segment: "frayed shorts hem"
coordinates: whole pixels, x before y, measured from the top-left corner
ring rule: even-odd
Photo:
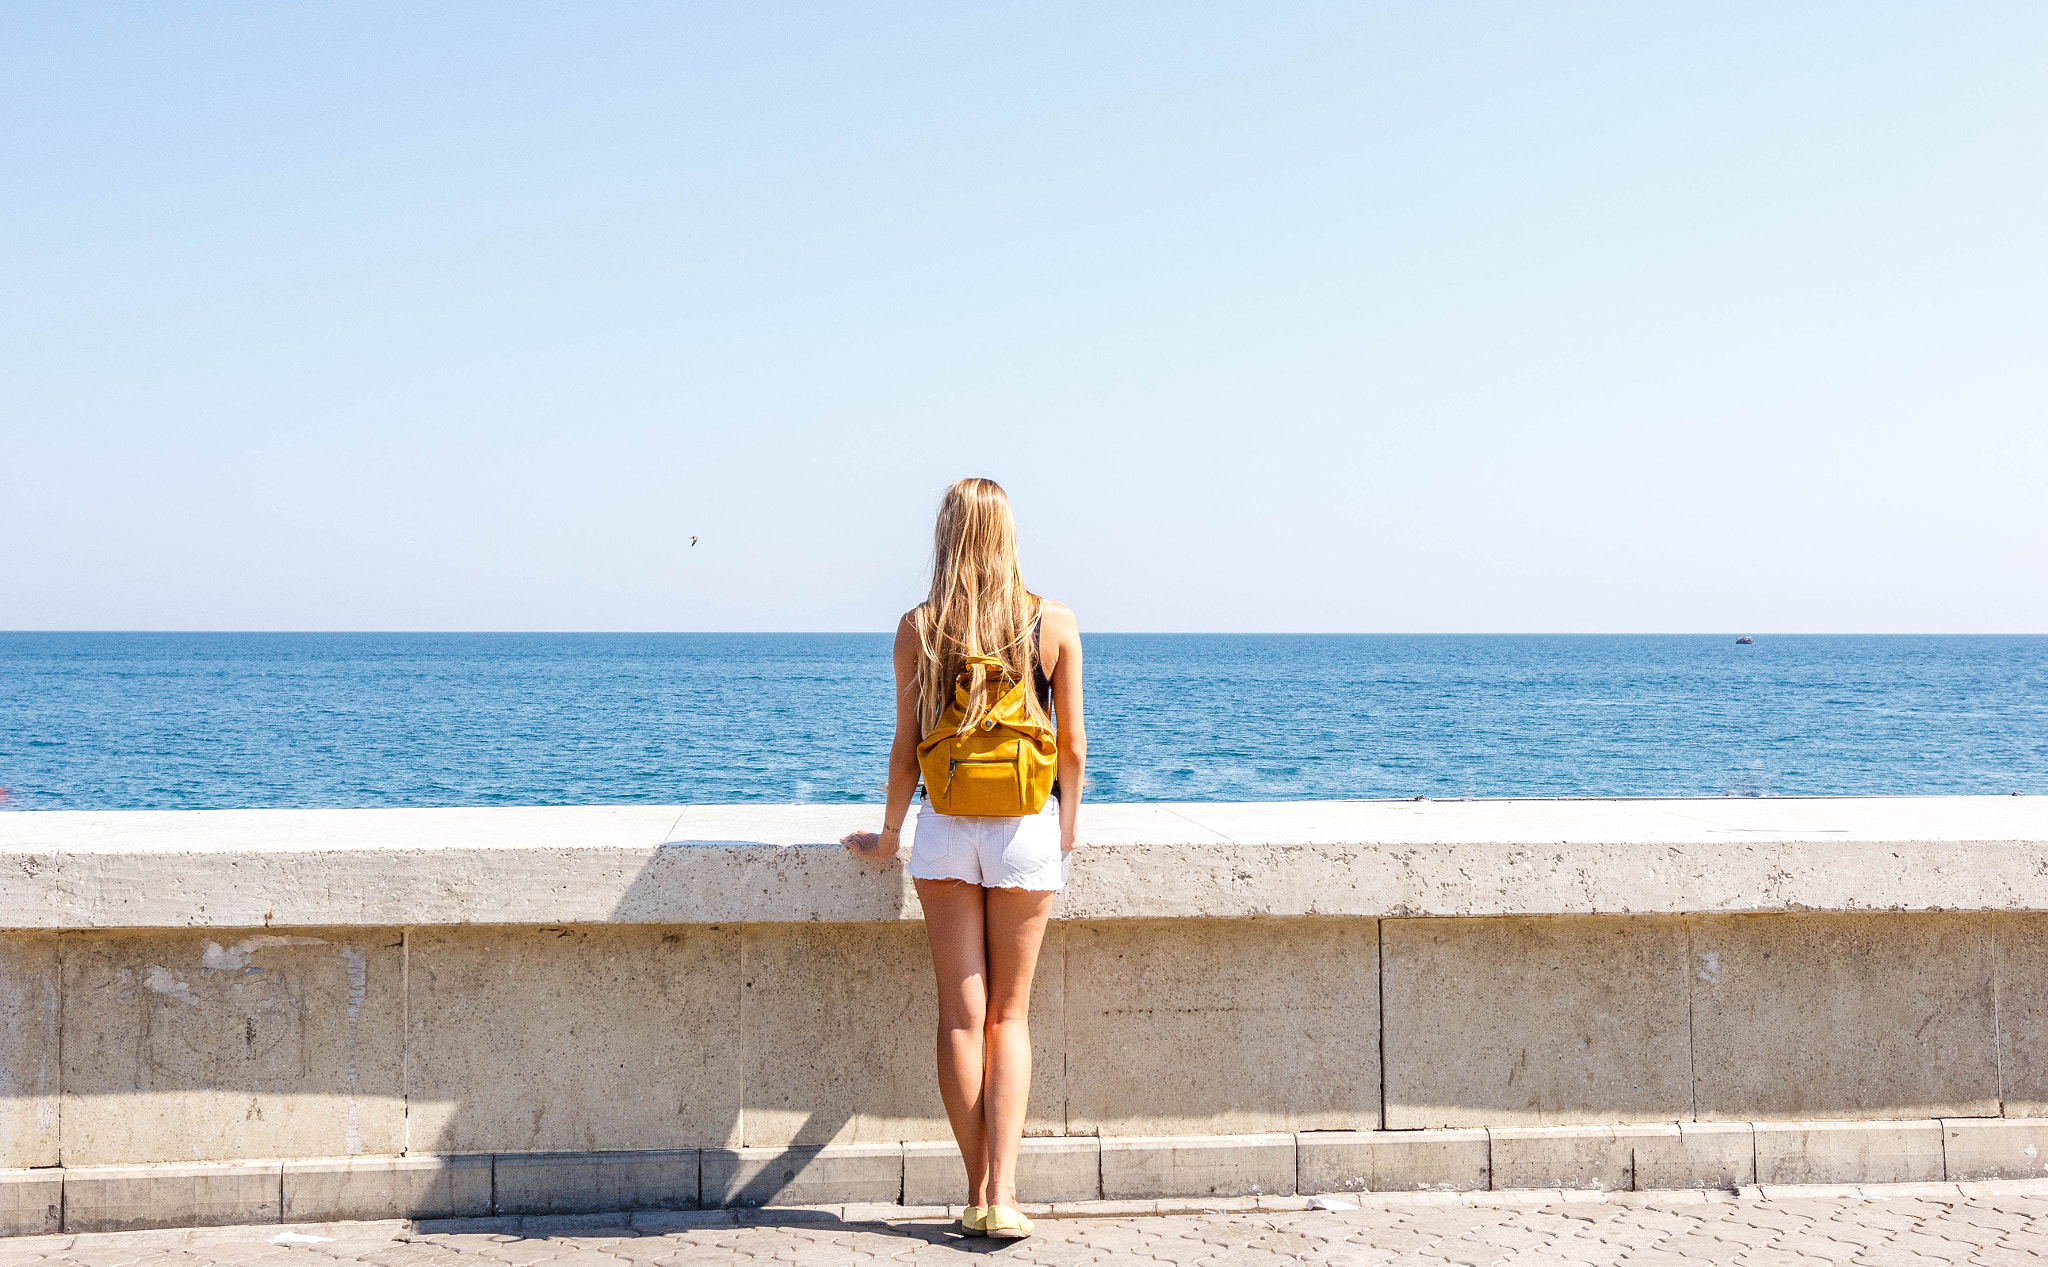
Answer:
[[[986,890],[996,889],[1014,891],[1056,893],[1063,891],[1064,880],[1052,887],[1018,883],[1008,884],[986,884],[953,876],[934,876],[920,875],[913,872],[910,877],[914,880],[937,881],[943,880],[974,884]]]

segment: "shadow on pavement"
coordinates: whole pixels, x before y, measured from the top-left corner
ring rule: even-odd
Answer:
[[[956,1219],[935,1216],[894,1219],[844,1219],[825,1211],[796,1208],[738,1208],[700,1211],[651,1211],[632,1215],[632,1226],[611,1222],[604,1216],[537,1216],[421,1221],[413,1232],[395,1238],[402,1241],[435,1243],[460,1251],[462,1237],[551,1241],[595,1242],[649,1239],[689,1234],[697,1240],[723,1233],[736,1237],[769,1237],[793,1233],[801,1237],[823,1238],[846,1247],[872,1253],[888,1249],[891,1242],[904,1249],[913,1243],[947,1248],[969,1254],[993,1254],[1022,1242],[965,1235]]]

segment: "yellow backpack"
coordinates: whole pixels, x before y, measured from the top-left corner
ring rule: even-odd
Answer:
[[[1009,679],[996,657],[972,656],[956,682],[955,698],[917,748],[927,800],[937,813],[960,816],[1016,817],[1038,813],[1049,799],[1058,766],[1055,728],[1031,717],[1024,693],[1032,688],[1030,681]],[[973,730],[964,736],[956,733],[969,708],[968,686],[971,665],[982,664],[1003,693]]]

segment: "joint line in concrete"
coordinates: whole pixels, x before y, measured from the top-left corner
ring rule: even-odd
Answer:
[[[2003,938],[1998,930],[1994,929],[1987,933],[1991,941],[1992,1009],[1994,1053],[2000,1117],[2006,1116],[2006,1085],[2005,1052],[2002,1034],[2001,1002],[2003,978]]]
[[[1698,962],[1692,920],[1686,919],[1681,921],[1686,937],[1686,957],[1684,969],[1686,988],[1687,1012],[1688,1100],[1691,1121],[1697,1123],[1699,1119],[1697,1106],[1696,1031],[1694,1000],[1694,986]]]
[[[401,994],[400,999],[401,1026],[400,1063],[401,1155],[411,1155],[410,1138],[410,1054],[413,1044],[409,1026],[410,1008],[409,952],[410,926],[401,928],[400,955]]]
[[[64,1111],[64,1067],[63,1036],[66,1029],[65,1018],[66,980],[66,949],[69,939],[60,934],[56,938],[56,944],[53,959],[55,971],[55,1031],[53,1039],[56,1061],[55,1113],[56,1117],[57,1151],[56,1162],[61,1167],[67,1163],[65,1125],[68,1116]],[[60,1187],[60,1207],[63,1200]]]
[[[1379,1129],[1386,1129],[1389,1123],[1387,1096],[1387,1060],[1386,1051],[1387,1007],[1385,987],[1385,949],[1384,936],[1385,918],[1374,920],[1377,950],[1377,1039],[1380,1086],[1379,1116],[1376,1125]]]

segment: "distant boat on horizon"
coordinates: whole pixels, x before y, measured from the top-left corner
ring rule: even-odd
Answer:
[[[1737,645],[1753,645],[1754,641],[1752,637],[1744,635],[1739,637],[1735,640]]]

